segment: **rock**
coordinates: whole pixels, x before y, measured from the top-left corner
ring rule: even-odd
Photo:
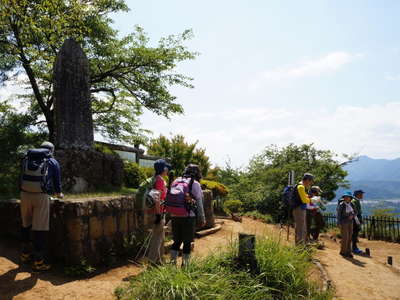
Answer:
[[[94,139],[92,113],[90,95],[90,86],[89,65],[87,57],[78,43],[72,39],[67,39],[62,46],[56,58],[54,69],[54,92],[55,100],[54,104],[55,116],[55,135],[56,147],[59,149],[83,149],[87,150],[93,148]]]

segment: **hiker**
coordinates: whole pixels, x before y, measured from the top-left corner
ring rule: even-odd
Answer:
[[[305,173],[303,177],[301,182],[296,186],[297,192],[295,193],[296,201],[296,205],[293,209],[293,215],[295,226],[295,241],[296,245],[301,245],[301,244],[305,245],[308,241],[307,235],[306,214],[307,205],[311,204],[310,203],[310,199],[306,191],[314,182],[314,176],[309,173]]]
[[[154,216],[154,220],[153,224],[151,237],[149,245],[148,258],[152,264],[161,264],[164,250],[164,244],[165,234],[164,230],[165,222],[165,213],[163,203],[167,194],[167,190],[166,183],[163,177],[167,176],[169,171],[171,170],[171,166],[164,159],[158,159],[154,164],[155,175],[153,189],[159,191],[154,207],[146,211],[149,215]]]
[[[21,263],[33,263],[32,267],[34,271],[45,271],[50,269],[51,265],[47,262],[46,253],[46,237],[49,230],[50,200],[50,195],[56,194],[56,198],[63,198],[61,191],[61,173],[59,164],[57,160],[53,158],[54,146],[51,142],[43,142],[39,149],[32,149],[28,151],[26,157],[23,159],[20,189],[21,189],[21,204],[20,204],[22,223],[21,233],[22,245],[22,252],[20,256]],[[33,233],[33,256],[31,251],[30,238],[31,229]]]
[[[357,212],[357,218],[359,222],[359,224],[356,223],[356,219],[355,218],[353,224],[352,245],[352,250],[354,254],[362,254],[362,252],[358,247],[357,245],[359,232],[361,231],[362,217],[362,213],[361,204],[360,202],[363,198],[365,192],[362,190],[358,190],[354,191],[353,196],[352,203],[355,208]]]
[[[190,163],[185,169],[183,176],[176,179],[172,184],[166,200],[166,210],[170,213],[172,225],[173,243],[170,253],[171,257],[171,263],[176,264],[180,248],[183,242],[183,255],[182,266],[184,267],[189,265],[191,250],[191,243],[193,242],[198,218],[202,227],[205,225],[205,217],[203,205],[203,194],[200,183],[201,177],[201,172],[199,166]]]
[[[319,186],[312,186],[310,190],[309,196],[312,204],[312,209],[307,209],[307,238],[309,238],[310,233],[313,240],[316,241],[318,240],[320,232],[325,225],[324,219],[322,213],[323,210],[326,210],[325,203],[321,197],[322,191]],[[311,226],[313,221],[315,226],[313,230],[311,230]]]
[[[341,234],[341,247],[340,254],[344,257],[353,258],[353,255],[351,253],[351,245],[353,230],[353,224],[355,217],[357,222],[357,216],[356,218],[357,213],[352,202],[353,196],[351,192],[347,190],[342,196],[339,202],[337,210],[337,218],[338,224],[340,228]]]

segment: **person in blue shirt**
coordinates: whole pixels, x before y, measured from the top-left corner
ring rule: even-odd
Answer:
[[[45,261],[46,243],[46,237],[49,230],[50,206],[50,196],[55,194],[57,198],[64,198],[61,189],[61,172],[59,163],[52,155],[54,151],[54,145],[48,141],[41,144],[39,151],[45,149],[49,150],[47,160],[47,174],[45,183],[40,190],[34,190],[38,186],[37,179],[33,176],[26,173],[30,172],[27,166],[24,166],[21,184],[21,202],[20,206],[21,210],[22,226],[21,230],[22,248],[22,252],[20,256],[21,263],[28,263],[33,262],[32,267],[34,271],[46,271],[52,267]],[[33,234],[33,256],[31,252],[30,237],[31,230]],[[27,164],[26,160],[24,163]]]

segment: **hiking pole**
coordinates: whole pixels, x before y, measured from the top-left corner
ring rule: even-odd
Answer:
[[[135,258],[135,260],[137,260],[144,257],[150,245],[151,238],[153,234],[152,230],[147,236],[144,241]],[[143,254],[140,258],[140,255],[143,250]]]
[[[289,204],[288,208],[287,225],[287,241],[289,241],[290,229],[290,221],[291,209]],[[288,179],[288,185],[290,186],[294,186],[294,179],[295,173],[293,170],[289,172]]]

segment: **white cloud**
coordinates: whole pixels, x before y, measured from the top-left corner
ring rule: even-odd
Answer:
[[[176,118],[170,122],[161,119],[155,120],[153,116],[151,122],[144,121],[144,126],[154,130],[155,135],[161,133],[169,135],[170,132],[183,134],[191,141],[199,140],[199,145],[205,147],[213,162],[222,165],[230,156],[233,164],[238,166],[246,164],[251,157],[261,151],[266,145],[275,144],[282,146],[292,143],[298,144],[309,143],[314,143],[318,148],[331,150],[339,154],[345,153],[349,154],[358,153],[375,157],[395,158],[400,156],[400,140],[398,136],[400,129],[400,101],[386,104],[365,106],[342,106],[333,110],[319,109],[310,110],[306,109],[301,110],[289,108],[283,109],[275,109],[261,106],[257,109],[234,109],[206,115],[194,114]]]
[[[303,60],[296,64],[295,65],[279,67],[274,69],[263,71],[251,85],[251,88],[256,88],[264,83],[277,82],[302,78],[318,76],[327,73],[335,72],[344,66],[351,63],[356,60],[362,58],[365,54],[354,54],[346,52],[339,52],[330,53],[320,58]]]

